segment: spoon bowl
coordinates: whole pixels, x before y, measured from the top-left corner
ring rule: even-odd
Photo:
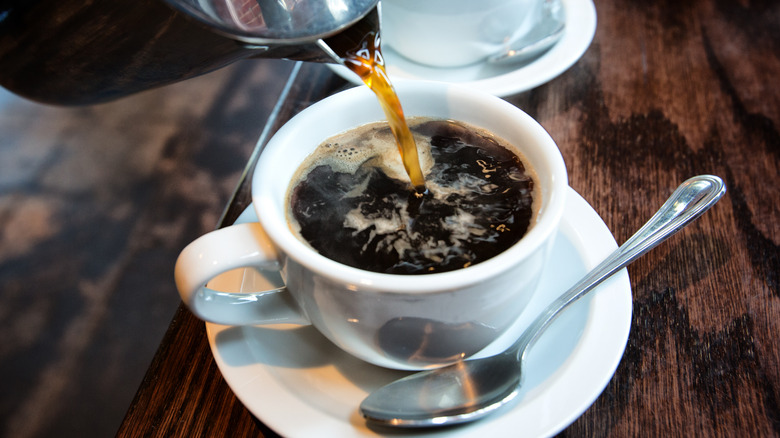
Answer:
[[[460,361],[446,367],[417,373],[391,383],[370,394],[360,405],[361,414],[369,421],[390,427],[438,427],[474,421],[497,410],[515,398],[523,380],[522,366],[529,349],[562,311],[618,271],[665,240],[701,215],[719,200],[725,192],[725,184],[717,176],[703,175],[688,179],[678,188],[651,219],[620,247],[583,278],[543,310],[516,342],[503,353],[482,359]]]

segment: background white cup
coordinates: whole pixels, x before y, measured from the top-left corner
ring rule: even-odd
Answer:
[[[543,128],[520,109],[492,95],[441,83],[410,81],[396,84],[407,117],[422,116],[459,120],[486,129],[517,147],[537,174],[538,194],[543,202],[535,224],[517,244],[487,261],[456,271],[425,275],[390,275],[355,269],[321,256],[293,235],[286,219],[286,201],[289,184],[300,163],[325,139],[360,125],[385,119],[375,96],[365,87],[359,87],[331,96],[298,114],[278,131],[261,154],[254,173],[252,185],[253,204],[260,223],[234,225],[202,236],[182,250],[175,269],[176,284],[183,300],[198,318],[227,325],[248,325],[282,323],[311,324],[342,349],[362,359],[381,366],[400,369],[418,369],[447,364],[475,354],[499,337],[518,317],[532,297],[563,213],[567,184],[566,168],[557,146]],[[287,287],[278,290],[251,294],[215,292],[203,286],[219,274],[241,267],[252,267],[263,270],[279,269]]]
[[[457,67],[476,63],[511,46],[512,42],[518,40],[530,30],[541,19],[543,0],[381,0],[382,42],[403,56],[417,63],[437,67]]]

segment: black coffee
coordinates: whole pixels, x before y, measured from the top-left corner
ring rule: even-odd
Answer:
[[[292,183],[289,196],[290,224],[302,239],[324,256],[344,264],[369,271],[398,274],[421,274],[450,271],[474,265],[501,253],[515,243],[526,233],[535,215],[533,197],[534,181],[531,170],[526,168],[518,155],[490,135],[461,123],[427,119],[410,119],[410,126],[419,149],[428,191],[422,196],[412,190],[398,155],[397,147],[386,123],[368,125],[330,139],[302,164],[297,180]]]

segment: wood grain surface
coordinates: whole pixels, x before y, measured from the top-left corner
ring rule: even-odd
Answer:
[[[700,172],[719,175],[727,182],[728,192],[718,205],[687,229],[629,267],[634,299],[633,319],[627,349],[614,377],[594,404],[560,436],[780,436],[780,347],[778,341],[780,318],[778,245],[780,230],[778,161],[780,153],[780,3],[772,1],[693,0],[689,2],[597,0],[598,26],[595,39],[583,58],[565,73],[541,87],[506,99],[538,119],[560,146],[569,170],[570,185],[596,209],[620,243],[630,236],[683,180]],[[180,308],[119,430],[119,436],[276,436],[244,408],[227,387],[211,357],[202,323]],[[326,68],[317,65],[303,66],[288,116],[341,85]]]

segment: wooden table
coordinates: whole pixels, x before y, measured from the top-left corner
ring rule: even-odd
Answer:
[[[729,187],[726,196],[697,222],[629,267],[634,304],[630,338],[617,372],[596,402],[561,434],[575,436],[780,436],[780,288],[778,250],[780,231],[778,159],[780,152],[780,3],[697,0],[682,3],[597,0],[598,26],[595,39],[583,58],[565,73],[539,88],[506,98],[535,117],[558,143],[568,167],[570,183],[597,211],[619,242],[623,242],[645,221],[682,180],[700,173],[720,175]],[[276,436],[238,401],[224,381],[209,350],[203,323],[180,307],[119,430],[119,436]],[[321,64],[297,68],[268,133],[298,111],[345,84]],[[243,189],[224,221],[230,223],[247,202]]]

